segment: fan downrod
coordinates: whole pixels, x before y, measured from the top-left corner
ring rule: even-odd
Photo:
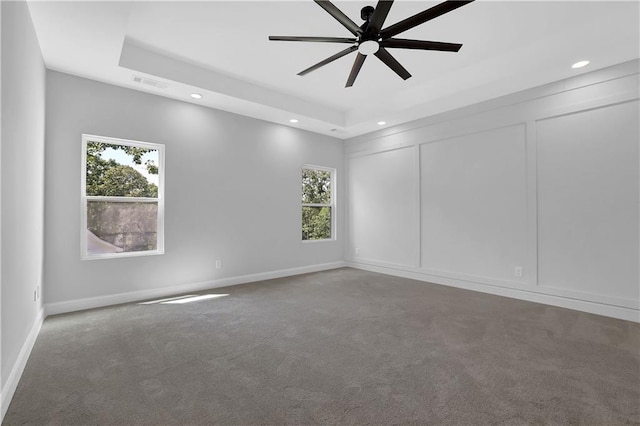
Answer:
[[[366,6],[361,9],[361,19],[367,22],[367,23],[370,22],[372,16],[373,16],[375,9],[373,6]]]

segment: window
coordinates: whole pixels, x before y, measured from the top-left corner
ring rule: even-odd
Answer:
[[[326,240],[334,238],[335,206],[335,191],[334,189],[335,169],[313,166],[304,166],[302,169],[302,241],[317,240]]]
[[[81,228],[81,255],[83,259],[92,259],[159,254],[164,253],[163,223],[164,203],[163,191],[164,181],[164,145],[89,135],[83,135],[82,139]]]

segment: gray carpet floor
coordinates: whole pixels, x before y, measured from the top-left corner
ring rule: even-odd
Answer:
[[[225,294],[229,296],[178,304],[129,304],[50,317],[45,321],[3,424],[161,425],[346,424],[454,424],[459,425],[582,424],[605,425],[640,424],[640,324],[532,303],[346,268],[211,290],[200,294]]]

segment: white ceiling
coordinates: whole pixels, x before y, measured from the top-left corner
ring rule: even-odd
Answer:
[[[391,49],[392,53],[414,77],[404,81],[373,56],[367,59],[352,89],[344,86],[356,55],[352,53],[301,78],[295,74],[348,46],[339,44],[282,42],[268,41],[268,35],[296,35],[347,37],[351,34],[313,1],[233,1],[183,2],[132,1],[95,2],[28,2],[47,68],[292,126],[288,119],[298,118],[297,127],[342,138],[351,137],[379,129],[378,120],[394,125],[640,57],[640,3],[636,1],[501,1],[479,0],[408,31],[397,37],[463,43],[460,53]],[[399,1],[395,2],[386,21],[385,27],[439,3],[431,1]],[[337,1],[333,2],[359,25],[360,8],[376,1]],[[134,82],[131,75],[145,76],[169,85],[164,89]],[[570,65],[585,58],[591,61],[591,65],[576,71]],[[189,95],[197,91],[205,97],[193,101]]]

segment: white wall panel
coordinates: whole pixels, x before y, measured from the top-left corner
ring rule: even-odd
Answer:
[[[464,136],[421,145],[421,198],[422,238],[421,266],[426,269],[503,280],[521,280],[514,275],[515,266],[523,267],[526,262],[526,153],[524,125],[519,125]]]
[[[349,164],[348,192],[350,219],[349,225],[351,245],[350,249],[352,257],[408,266],[415,266],[417,262],[417,203],[415,155],[415,149],[411,147],[350,159]]]
[[[638,300],[640,288],[638,260],[639,256],[639,144],[640,136],[638,127],[639,103],[635,101],[548,119],[537,122],[539,285],[632,300]]]

